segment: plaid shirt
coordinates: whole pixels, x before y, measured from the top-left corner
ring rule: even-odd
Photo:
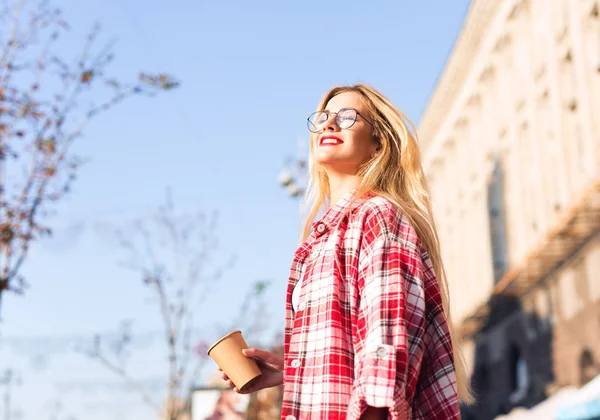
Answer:
[[[297,250],[291,267],[286,303],[286,317],[284,341],[284,390],[281,419],[290,420],[318,419],[325,420],[343,419],[358,420],[368,406],[389,408],[389,419],[450,420],[460,418],[452,349],[438,285],[429,256],[421,247],[415,231],[398,210],[386,199],[379,196],[353,200],[352,193],[328,210],[318,222],[314,223],[311,235]],[[292,306],[292,293],[299,280],[300,297],[296,313]]]

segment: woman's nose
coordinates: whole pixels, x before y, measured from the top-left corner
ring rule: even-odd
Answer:
[[[337,123],[336,114],[331,114],[327,120],[324,126],[324,129],[330,131],[335,131],[340,130],[340,129]]]

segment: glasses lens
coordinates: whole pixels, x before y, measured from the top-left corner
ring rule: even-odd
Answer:
[[[337,122],[339,127],[343,129],[352,127],[352,126],[356,121],[356,110],[352,109],[341,109],[337,116]]]
[[[308,124],[307,122],[308,127],[311,132],[317,132],[321,131],[328,119],[327,113],[320,111],[322,112],[316,112],[311,115],[308,119]]]
[[[336,118],[338,126],[342,129],[346,129],[352,126],[356,121],[357,115],[356,110],[352,109],[343,109],[338,113]]]

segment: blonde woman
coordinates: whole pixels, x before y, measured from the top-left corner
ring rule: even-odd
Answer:
[[[283,383],[282,419],[320,419],[408,419],[447,420],[460,418],[459,399],[470,403],[472,399],[462,359],[452,340],[447,286],[425,178],[414,128],[405,115],[380,93],[368,85],[360,84],[352,87],[336,87],[328,92],[308,121],[310,132],[310,177],[309,200],[312,204],[304,231],[303,242],[295,253],[290,273],[287,295],[283,358],[259,349],[247,349],[244,355],[258,359],[265,374],[248,393]],[[221,375],[232,386],[226,375]]]

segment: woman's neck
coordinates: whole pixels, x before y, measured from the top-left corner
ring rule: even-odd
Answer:
[[[328,178],[330,191],[330,205],[334,205],[344,197],[359,186],[360,180],[357,175],[348,175],[332,174],[328,174]]]

